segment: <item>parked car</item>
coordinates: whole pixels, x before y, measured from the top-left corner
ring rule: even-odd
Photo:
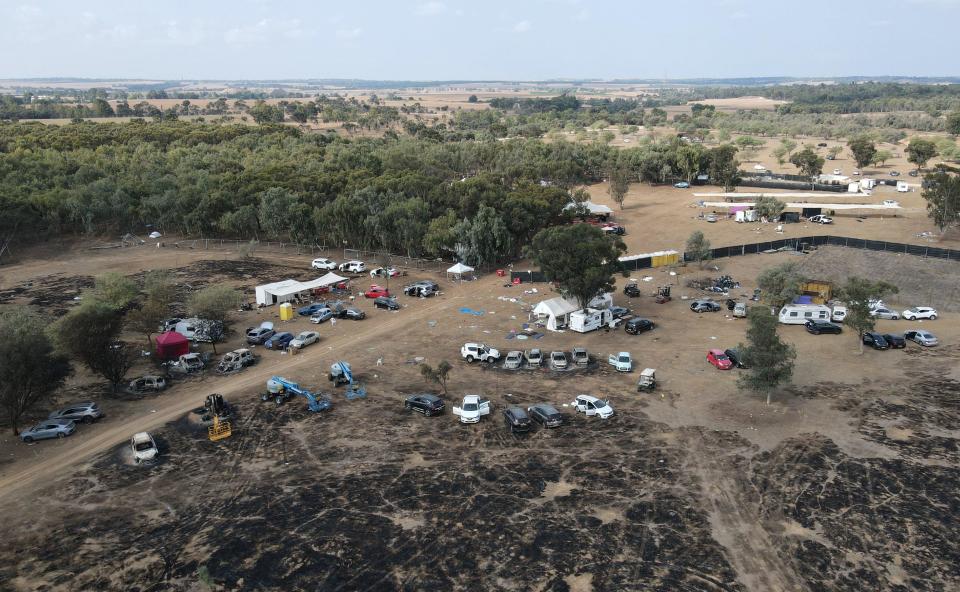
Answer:
[[[522,407],[512,406],[504,409],[503,414],[506,426],[513,433],[524,433],[529,432],[532,426],[530,416]]]
[[[133,455],[133,459],[136,464],[140,464],[144,462],[149,462],[155,460],[159,453],[156,443],[150,434],[146,432],[135,433],[131,440],[131,447]]]
[[[807,220],[812,223],[823,224],[833,224],[833,219],[827,216],[821,215],[814,215]]]
[[[896,320],[900,319],[900,315],[897,311],[884,307],[877,307],[870,311],[870,316],[881,319]]]
[[[842,334],[842,328],[840,325],[826,321],[811,319],[805,322],[806,331],[815,335],[819,335],[824,333],[835,334]]]
[[[698,313],[707,312],[716,312],[721,310],[721,305],[713,300],[705,299],[699,299],[693,301],[690,306],[691,310]]]
[[[161,376],[149,375],[145,375],[130,382],[128,386],[128,390],[135,393],[152,392],[158,392],[164,390],[167,386],[167,382],[165,378]]]
[[[374,299],[380,297],[390,297],[389,289],[378,285],[371,285],[369,289],[365,293],[364,291],[364,296],[369,299]]]
[[[543,357],[542,353],[540,349],[532,349],[524,352],[524,357],[527,364],[532,367],[540,367],[543,362]]]
[[[613,306],[609,308],[613,319],[619,319],[624,317],[631,313],[628,308],[619,306]]]
[[[282,332],[274,335],[263,344],[268,349],[277,350],[281,350],[287,347],[294,338],[293,334],[289,332]]]
[[[619,372],[628,372],[632,370],[632,359],[630,353],[624,351],[617,354],[610,354],[608,357],[608,363],[613,366]]]
[[[861,174],[859,170],[854,170],[853,172],[852,170],[852,175],[855,176],[859,176]]]
[[[393,297],[380,296],[380,297],[375,298],[373,303],[376,308],[382,308],[388,310],[400,310],[401,306]]]
[[[883,338],[887,341],[891,349],[902,349],[906,347],[906,340],[903,335],[886,333],[887,334],[883,334]]]
[[[919,175],[918,171],[916,170],[912,170],[908,172],[908,175],[912,177],[918,177]]]
[[[901,173],[897,171],[892,171],[888,174],[891,176],[895,176],[893,177],[900,176]]]
[[[598,416],[602,419],[606,419],[612,416],[614,413],[613,407],[610,405],[609,401],[603,400],[591,395],[582,394],[577,396],[572,403],[577,412],[582,412],[587,416]]]
[[[842,173],[841,169],[835,168],[832,173],[834,175],[841,175]]]
[[[625,228],[621,225],[614,223],[607,223],[601,226],[601,230],[606,233],[620,236],[626,234]]]
[[[563,422],[563,415],[553,406],[546,403],[540,403],[527,408],[527,412],[532,419],[540,424],[544,427],[549,428],[559,427]]]
[[[49,420],[70,420],[76,422],[80,422],[89,424],[103,417],[103,414],[96,402],[88,401],[86,402],[74,403],[52,412],[48,417]]]
[[[453,408],[453,414],[459,417],[461,423],[475,423],[479,422],[481,417],[490,413],[490,401],[477,395],[466,395],[463,399],[461,406]]]
[[[312,261],[311,266],[314,269],[332,270],[336,269],[336,263],[332,260],[325,258],[317,258]]]
[[[275,335],[275,330],[271,327],[262,327],[258,327],[249,329],[246,334],[246,340],[249,345],[259,345],[264,343]]]
[[[494,348],[491,348],[482,343],[465,343],[461,348],[461,354],[462,358],[466,359],[468,363],[472,363],[476,360],[490,363],[494,362],[500,358],[500,352]]]
[[[655,326],[654,322],[648,319],[639,317],[628,319],[624,325],[625,332],[633,335],[637,335],[644,332],[652,330]]]
[[[738,368],[745,369],[749,368],[744,359],[742,355],[738,350],[734,348],[724,350],[724,353],[730,361],[733,366]]]
[[[723,370],[728,370],[732,368],[733,364],[732,360],[726,355],[724,351],[717,349],[709,349],[707,355],[706,360],[717,368]]]
[[[571,351],[571,359],[574,364],[580,366],[587,366],[589,363],[589,355],[587,349],[580,347],[574,347]]]
[[[419,297],[429,297],[439,292],[439,285],[435,282],[428,280],[419,280],[404,287],[403,292],[405,295]]]
[[[677,183],[676,184],[675,182],[674,187],[680,189],[686,189],[690,187],[690,183],[683,181]]]
[[[365,313],[358,309],[352,307],[348,308],[345,308],[340,311],[339,316],[341,318],[352,320],[361,320],[365,318]]]
[[[523,352],[514,350],[516,351],[510,351],[505,358],[504,363],[504,369],[519,369],[523,362]]]
[[[318,342],[320,338],[320,334],[315,331],[305,331],[300,333],[288,343],[290,347],[296,349],[301,349],[307,346]]]
[[[31,443],[37,440],[56,438],[62,438],[73,434],[76,429],[76,425],[73,420],[65,419],[48,419],[20,432],[19,437],[25,443]]]
[[[899,207],[900,203],[896,200],[890,199],[885,199],[887,200],[883,200],[882,204],[883,206],[892,207]]]
[[[161,322],[158,328],[158,332],[162,333],[175,330],[177,325],[185,320],[181,318],[170,318]]]
[[[641,295],[641,291],[636,283],[630,283],[625,285],[623,289],[624,294],[629,297],[638,297]]]
[[[910,330],[904,332],[904,338],[913,341],[918,344],[926,347],[930,347],[938,345],[939,341],[932,333],[924,330]]]
[[[328,308],[328,305],[325,303],[314,303],[297,309],[298,316],[311,316],[323,309]]]
[[[248,349],[242,348],[225,353],[218,365],[217,371],[220,373],[227,373],[237,371],[243,368],[256,364],[257,360],[256,356]]]
[[[566,354],[561,351],[553,351],[550,355],[550,365],[552,369],[557,370],[564,370],[568,367],[567,363]]]
[[[862,338],[863,344],[878,350],[884,350],[889,349],[890,345],[881,334],[874,332],[865,332]]]
[[[381,277],[385,278],[390,277],[395,277],[400,275],[400,271],[395,268],[391,266],[386,268],[380,267],[374,269],[370,271],[370,276],[373,278]]]
[[[903,311],[903,318],[907,320],[925,319],[934,320],[937,318],[938,314],[937,310],[930,307],[912,307]]]
[[[431,394],[415,394],[406,398],[404,403],[405,409],[415,411],[423,414],[428,417],[430,416],[442,414],[445,407],[444,402],[437,395]]]
[[[333,317],[334,313],[330,308],[326,307],[316,311],[310,318],[310,322],[315,324],[319,324]]]
[[[340,264],[338,267],[339,271],[345,272],[356,273],[361,273],[366,270],[365,263],[361,261],[352,260]]]

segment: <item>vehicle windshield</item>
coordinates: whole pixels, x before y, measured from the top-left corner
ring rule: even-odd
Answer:
[[[623,362],[625,363],[630,361],[630,357],[628,356],[619,356],[618,360],[619,362]]]
[[[467,403],[463,405],[463,411],[470,411],[470,412],[479,410],[478,409],[478,404],[474,403]]]
[[[718,354],[715,356],[718,361],[723,361],[728,360],[728,357],[726,355],[722,354]]]
[[[140,442],[136,443],[134,447],[136,451],[144,451],[152,449],[153,445],[149,442]]]

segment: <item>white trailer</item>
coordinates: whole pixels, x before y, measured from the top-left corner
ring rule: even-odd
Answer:
[[[607,309],[598,310],[598,309],[589,308],[587,309],[574,312],[570,314],[569,327],[571,330],[582,333],[593,331],[609,325],[612,320],[612,313]]]
[[[898,181],[896,186],[897,192],[909,192],[910,190],[909,185],[907,182],[903,181]]]
[[[827,305],[807,304],[786,304],[780,311],[778,317],[781,324],[804,324],[809,320],[818,320],[831,321],[832,310]]]

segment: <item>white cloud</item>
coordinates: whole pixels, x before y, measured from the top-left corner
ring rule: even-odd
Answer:
[[[166,23],[166,27],[164,39],[167,43],[174,45],[194,46],[200,44],[206,37],[203,23],[196,21],[191,22],[187,27],[182,27],[177,20],[171,20]]]
[[[359,27],[355,27],[350,29],[339,29],[335,32],[335,36],[339,39],[347,40],[354,39],[360,37],[362,33],[362,29]]]
[[[729,14],[729,18],[733,20],[743,20],[749,18],[750,14],[744,11],[737,11]]]
[[[304,35],[300,19],[277,20],[269,19],[262,19],[254,24],[234,27],[225,31],[223,35],[225,41],[232,44],[239,44],[262,43],[278,36],[290,39],[298,39]]]
[[[887,27],[893,24],[891,20],[876,20],[868,23],[868,26],[876,28]]]
[[[527,20],[523,20],[516,23],[512,28],[513,32],[518,33],[523,33],[527,32],[532,28],[532,24]]]
[[[416,9],[416,14],[423,16],[435,16],[446,12],[447,6],[443,2],[437,1],[429,1],[418,5]]]
[[[583,8],[574,16],[575,20],[580,21],[587,21],[590,17],[590,12],[587,8]]]

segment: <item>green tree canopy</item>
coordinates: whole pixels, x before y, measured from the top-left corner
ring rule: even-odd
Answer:
[[[702,231],[697,230],[690,234],[686,242],[685,249],[685,255],[690,255],[698,264],[702,269],[704,262],[710,259],[712,255],[712,249],[710,241],[706,239]]]
[[[79,307],[73,309],[51,327],[53,339],[60,351],[82,363],[92,372],[101,376],[107,380],[115,392],[119,390],[125,376],[133,361],[132,352],[118,339],[124,322],[121,311],[106,303],[94,300],[87,300]]]
[[[916,164],[918,170],[926,166],[927,162],[938,155],[936,144],[932,141],[921,138],[916,138],[911,140],[905,151],[908,156],[908,161],[912,163]]]
[[[799,169],[800,174],[805,176],[814,177],[821,174],[825,161],[822,157],[818,156],[811,147],[807,146],[802,150],[792,155],[790,162]]]
[[[885,281],[874,281],[858,277],[852,275],[837,292],[838,296],[846,302],[848,311],[844,323],[857,331],[858,341],[861,354],[863,350],[862,336],[865,332],[874,330],[875,324],[875,318],[870,315],[870,300],[879,300],[888,295],[898,293],[899,289],[895,286]]]
[[[794,348],[781,340],[777,332],[778,320],[768,307],[754,306],[748,310],[748,327],[746,333],[747,343],[738,345],[739,352],[749,367],[738,376],[738,385],[743,389],[766,395],[766,401],[769,406],[772,394],[778,387],[791,381],[796,354]]]
[[[927,211],[930,218],[942,232],[948,228],[960,226],[960,173],[942,166],[937,171],[924,177],[926,182],[921,195],[927,201]]]
[[[800,285],[807,280],[800,267],[796,262],[788,262],[775,266],[766,268],[758,275],[757,282],[762,292],[762,298],[764,302],[769,304],[778,310],[800,294]]]
[[[870,137],[862,135],[851,140],[848,144],[849,149],[853,155],[857,165],[860,169],[864,168],[872,163],[877,151],[874,143]]]
[[[755,208],[759,217],[765,218],[769,221],[776,220],[784,210],[786,206],[785,202],[780,200],[775,197],[767,195],[763,195],[755,201]]]
[[[737,150],[735,146],[728,144],[724,144],[712,149],[708,153],[710,162],[709,173],[713,182],[724,187],[724,191],[731,191],[735,190],[737,185],[740,181],[739,172],[739,163],[736,158]]]

